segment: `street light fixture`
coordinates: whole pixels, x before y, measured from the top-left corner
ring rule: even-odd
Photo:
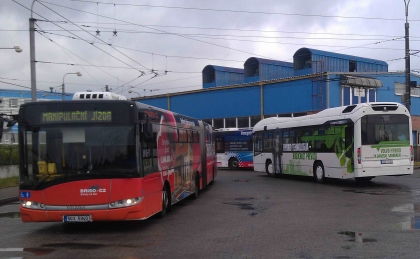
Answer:
[[[65,96],[65,88],[64,79],[66,75],[71,74],[76,74],[77,76],[81,76],[83,75],[79,72],[75,72],[77,73],[67,73],[63,76],[62,91],[62,99],[64,102]]]
[[[1,49],[13,49],[18,53],[22,52],[23,51],[19,46],[15,46],[12,48],[0,48]]]
[[[139,98],[140,97],[140,93],[137,92],[132,90],[129,90],[128,93],[134,93],[138,94]]]

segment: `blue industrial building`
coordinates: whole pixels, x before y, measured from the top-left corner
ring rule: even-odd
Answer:
[[[335,53],[307,48],[300,48],[293,56],[293,63],[252,57],[245,61],[243,69],[212,66],[206,66],[203,70],[203,89],[190,91],[135,98],[134,100],[187,115],[205,120],[216,128],[233,127],[251,127],[262,118],[274,116],[299,116],[313,113],[328,108],[365,102],[383,101],[402,102],[402,97],[405,92],[405,72],[388,73],[388,64],[384,61]],[[411,115],[420,115],[420,89],[416,87],[411,87]],[[411,79],[417,87],[420,83],[420,75],[411,73]]]

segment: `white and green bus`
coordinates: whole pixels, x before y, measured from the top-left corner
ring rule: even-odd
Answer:
[[[325,178],[354,179],[362,182],[366,182],[377,176],[396,176],[413,174],[413,163],[412,128],[411,117],[406,107],[398,103],[374,102],[327,109],[315,114],[291,118],[274,117],[263,119],[253,127],[254,147],[254,170],[267,173],[271,177],[283,174],[312,176],[319,183],[324,182]]]

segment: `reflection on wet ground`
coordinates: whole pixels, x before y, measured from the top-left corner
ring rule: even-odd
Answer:
[[[0,218],[21,218],[21,216],[20,212],[9,212],[5,213],[0,213]]]
[[[404,230],[413,230],[420,229],[420,216],[411,216],[413,217],[409,217],[403,222],[401,222],[401,228]]]
[[[393,208],[392,211],[395,212],[407,212],[409,213],[420,212],[420,204],[406,204],[404,205],[398,206]]]
[[[251,202],[257,199],[250,197],[244,197],[242,198],[237,198],[233,199],[236,201],[232,202],[223,202],[223,204],[232,205],[236,206],[240,209],[245,210],[250,210],[254,211],[250,213],[247,215],[252,217],[257,215],[263,211],[267,209],[266,208],[262,208],[258,207],[258,208],[252,203]],[[268,197],[265,197],[264,200],[268,199]],[[247,201],[247,203],[246,203],[242,201]]]
[[[0,248],[0,252],[29,252],[35,254],[36,256],[40,255],[44,255],[54,252],[52,251],[56,251],[54,249],[46,248]],[[15,257],[18,258],[22,258],[20,257]]]
[[[363,233],[362,232],[346,231],[340,231],[342,232],[338,232],[338,234],[345,235],[346,235],[350,237],[349,241],[356,242],[364,242],[362,243],[371,242],[377,242],[377,240],[376,239],[368,238],[363,237]]]
[[[342,190],[345,192],[361,193],[365,194],[376,195],[397,195],[409,193],[409,191],[403,190],[396,190],[398,191],[392,190],[377,190],[379,191],[371,190]]]
[[[400,222],[399,226],[404,230],[413,230],[420,229],[420,216],[412,216],[405,218],[405,220],[401,222]],[[395,212],[410,213],[416,213],[420,212],[420,204],[406,204],[394,207],[391,211]]]

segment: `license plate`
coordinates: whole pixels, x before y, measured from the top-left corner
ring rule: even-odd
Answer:
[[[63,222],[91,222],[92,220],[92,219],[91,215],[80,215],[78,216],[63,216]]]
[[[393,164],[393,160],[381,160],[381,164]]]

